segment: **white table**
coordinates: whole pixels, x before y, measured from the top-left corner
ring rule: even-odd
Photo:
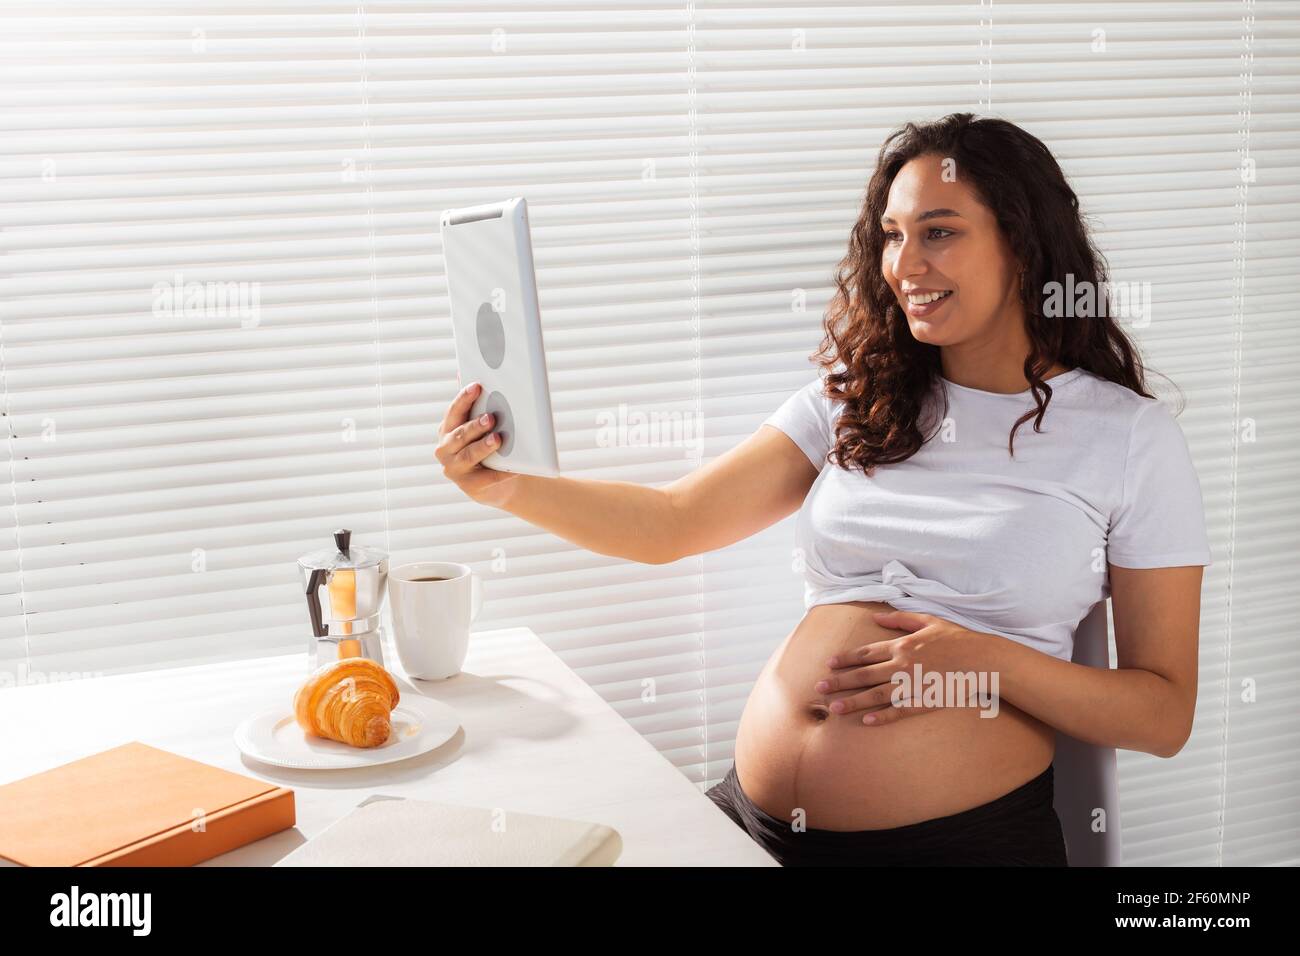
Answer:
[[[385,766],[338,771],[286,771],[245,758],[233,744],[233,731],[246,715],[277,703],[287,707],[307,671],[307,653],[0,689],[0,784],[133,740],[240,773],[277,783],[295,790],[297,826],[214,859],[210,865],[270,865],[371,795],[380,793],[581,819],[608,825],[620,832],[624,848],[617,865],[777,865],[774,861],[526,627],[473,633],[464,672],[441,682],[408,680],[386,641],[385,661],[404,694],[425,694],[450,705],[460,716],[462,728],[453,739],[429,754]]]

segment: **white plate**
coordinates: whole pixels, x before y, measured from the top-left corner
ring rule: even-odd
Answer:
[[[460,727],[459,719],[451,707],[431,698],[413,694],[404,694],[391,714],[392,732],[385,744],[372,748],[357,748],[335,741],[307,735],[298,725],[290,708],[277,707],[257,713],[245,720],[235,731],[235,742],[242,753],[261,762],[280,767],[303,769],[344,769],[387,764],[431,751],[450,739]]]

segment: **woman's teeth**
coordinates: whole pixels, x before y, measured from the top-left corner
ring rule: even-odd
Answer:
[[[909,303],[913,305],[923,305],[943,298],[951,294],[951,290],[946,291],[919,295],[908,295],[907,298]]]

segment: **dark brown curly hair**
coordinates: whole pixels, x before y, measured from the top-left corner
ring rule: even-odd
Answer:
[[[1048,148],[1037,138],[1008,121],[958,112],[929,123],[907,123],[885,139],[845,256],[835,272],[836,292],[828,306],[823,324],[825,337],[811,358],[825,370],[826,396],[844,401],[830,458],[841,467],[859,466],[868,475],[875,465],[902,462],[917,452],[926,440],[918,423],[928,395],[937,388],[941,370],[939,346],[916,341],[882,270],[883,233],[880,224],[894,178],[906,163],[922,154],[954,159],[963,177],[993,214],[1025,270],[1020,293],[1031,350],[1022,366],[1037,404],[1012,424],[1007,449],[1014,458],[1014,436],[1020,425],[1031,418],[1038,432],[1053,390],[1040,376],[1057,362],[1086,370],[1149,398],[1137,348],[1114,320],[1108,302],[1101,315],[1082,321],[1046,317],[1041,309],[1043,292],[1049,282],[1065,283],[1071,273],[1076,287],[1087,281],[1096,290],[1108,290],[1106,263],[1089,238],[1075,194]]]

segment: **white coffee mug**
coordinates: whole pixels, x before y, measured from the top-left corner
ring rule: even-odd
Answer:
[[[407,675],[414,678],[436,680],[453,676],[461,671],[467,655],[471,623],[475,620],[482,606],[482,581],[468,565],[452,562],[417,562],[390,569],[387,581],[393,624],[394,643],[398,657]],[[418,580],[437,577],[441,580]]]

